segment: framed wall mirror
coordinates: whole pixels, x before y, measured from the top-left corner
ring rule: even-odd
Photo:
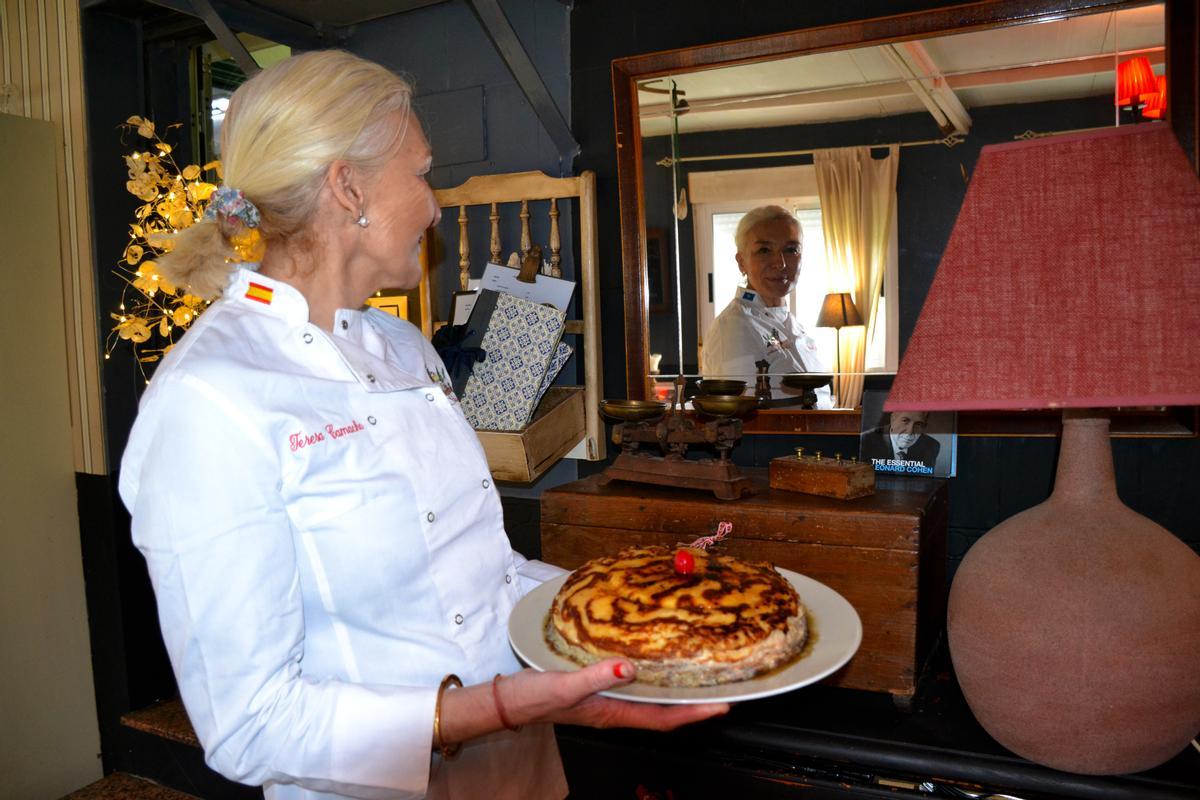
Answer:
[[[800,277],[786,302],[829,370],[847,351],[835,330],[815,325],[822,300],[830,292],[850,292],[871,308],[870,321],[857,331],[865,354],[859,369],[870,377],[894,373],[957,215],[975,159],[982,145],[1059,132],[1131,123],[1135,119],[1116,104],[1116,64],[1136,56],[1145,57],[1158,75],[1195,57],[1194,33],[1170,40],[1171,3],[1116,0],[983,1],[973,4],[618,59],[612,63],[621,215],[628,394],[643,399],[656,391],[650,354],[664,376],[700,374],[707,330],[738,288],[732,231],[747,209],[767,203],[783,205],[797,216],[804,231]],[[823,243],[824,215],[836,215],[838,198],[816,179],[818,154],[865,146],[872,159],[896,158],[894,196],[884,255],[877,257],[878,289],[872,297],[845,263],[855,257]],[[839,410],[771,409],[746,422],[748,432],[856,433],[860,419],[852,401]],[[1174,128],[1194,159],[1195,78],[1185,75],[1167,90]],[[669,252],[668,280],[647,270],[650,243],[658,259]]]

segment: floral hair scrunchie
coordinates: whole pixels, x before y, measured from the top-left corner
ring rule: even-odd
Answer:
[[[219,216],[240,220],[245,227],[250,229],[257,228],[260,223],[260,213],[256,206],[244,196],[243,191],[227,186],[222,186],[217,189],[212,196],[205,212],[205,218],[214,220]]]

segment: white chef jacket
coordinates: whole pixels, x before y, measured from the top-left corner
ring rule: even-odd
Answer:
[[[265,785],[267,800],[333,798],[562,798],[567,790],[551,726],[535,725],[470,741],[452,762],[430,754],[437,684],[451,671],[469,685],[520,669],[507,641],[507,617],[522,593],[559,570],[513,553],[503,528],[501,505],[478,440],[457,406],[438,355],[413,326],[376,310],[336,312],[333,336],[309,322],[306,299],[289,285],[243,269],[163,361],[144,396],[122,463],[120,493],[132,514],[133,540],[146,558],[157,597],[160,623],[183,701],[212,768],[239,782]]]
[[[769,363],[768,373],[774,374],[828,372],[818,357],[816,343],[786,307],[765,306],[758,293],[751,289],[741,289],[738,294],[720,313],[709,328],[703,342],[701,373],[706,376],[745,379],[752,387],[757,373],[756,361],[766,359]],[[830,408],[832,404],[829,387],[817,388],[817,407]],[[783,388],[778,380],[772,380],[772,388],[777,392]]]

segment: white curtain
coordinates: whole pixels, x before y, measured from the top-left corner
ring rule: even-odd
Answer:
[[[861,403],[867,341],[872,337],[880,301],[893,217],[896,213],[896,183],[899,147],[895,144],[887,146],[887,157],[874,159],[868,146],[817,151],[814,156],[825,240],[830,292],[850,291],[866,326],[842,328],[839,337],[840,352],[837,361],[843,374],[836,383],[838,407],[857,408]]]

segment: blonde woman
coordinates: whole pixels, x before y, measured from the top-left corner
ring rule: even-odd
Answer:
[[[144,397],[122,463],[120,491],[133,516],[133,539],[146,558],[157,597],[161,627],[183,700],[211,766],[235,780],[265,786],[267,798],[412,797],[561,798],[567,791],[550,723],[666,729],[727,711],[726,704],[670,708],[622,703],[595,694],[633,679],[633,664],[616,658],[571,673],[522,672],[505,639],[508,615],[523,593],[557,570],[513,553],[503,530],[501,505],[479,443],[457,406],[436,353],[413,326],[360,306],[378,288],[416,286],[421,236],[441,215],[426,181],[432,153],[410,109],[410,86],[386,69],[346,53],[329,51],[300,55],[260,72],[233,95],[223,130],[224,178],[205,221],[185,231],[161,267],[174,281],[217,299],[162,363]],[[267,247],[257,270],[233,267],[231,242],[251,229],[262,235]]]
[[[769,205],[751,209],[740,221],[735,233],[736,259],[746,285],[715,319],[705,334],[701,370],[704,375],[744,379],[753,382],[757,361],[766,360],[771,374],[821,372],[826,370],[818,357],[816,344],[787,307],[787,299],[794,288],[801,266],[803,239],[799,221],[781,206]],[[818,406],[831,406],[828,388],[818,389]]]

